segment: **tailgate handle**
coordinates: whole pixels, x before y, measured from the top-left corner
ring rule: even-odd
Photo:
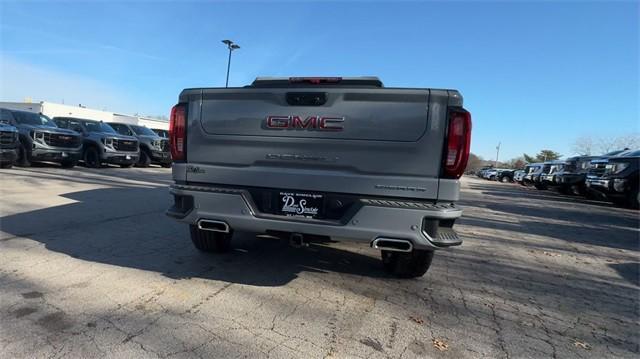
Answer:
[[[292,106],[321,106],[325,104],[327,100],[327,93],[322,93],[302,92],[298,93],[288,92],[286,96],[287,103]]]

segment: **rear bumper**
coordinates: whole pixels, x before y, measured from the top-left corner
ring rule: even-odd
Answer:
[[[432,250],[461,244],[462,242],[452,229],[453,222],[462,215],[462,211],[451,204],[430,204],[369,199],[363,199],[360,208],[345,222],[317,220],[260,213],[249,194],[241,189],[235,189],[179,185],[175,185],[170,188],[176,203],[167,211],[167,215],[187,224],[195,224],[202,219],[223,221],[235,230],[262,233],[269,231],[289,232],[332,237],[334,241],[349,241],[370,244],[378,237],[410,240],[414,248]]]

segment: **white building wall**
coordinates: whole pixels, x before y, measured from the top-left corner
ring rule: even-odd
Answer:
[[[169,130],[169,125],[168,121],[164,121],[156,119],[148,118],[138,117],[138,124],[142,126],[145,126],[151,129],[154,129]]]
[[[158,129],[169,130],[169,122],[161,120],[136,116],[132,116],[119,114],[113,114],[113,122],[122,123],[132,124],[137,125],[144,126],[151,129]]]
[[[111,122],[122,123],[136,125],[138,124],[138,117],[126,115],[118,114],[113,114],[113,118]]]
[[[88,119],[109,122],[113,121],[113,113],[110,112],[92,109],[76,106],[72,106],[47,102],[43,102],[41,113],[51,118],[56,117],[72,117]]]
[[[3,108],[15,110],[33,112],[37,113],[41,113],[42,108],[42,104],[40,103],[34,103],[12,102],[0,102],[0,107]]]

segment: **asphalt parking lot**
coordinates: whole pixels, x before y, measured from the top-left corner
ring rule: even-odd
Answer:
[[[0,358],[71,357],[296,357],[315,358],[332,357],[543,358],[570,358],[637,357],[639,353],[639,212],[527,188],[470,178],[463,179],[464,218],[456,227],[466,242],[460,247],[437,253],[428,275],[416,280],[400,280],[387,276],[380,266],[379,253],[369,248],[342,244],[316,245],[301,249],[290,248],[284,241],[260,239],[245,233],[235,239],[235,250],[225,255],[201,254],[191,246],[186,227],[163,216],[169,200],[170,170],[160,168],[134,169],[65,170],[47,167],[0,170]]]

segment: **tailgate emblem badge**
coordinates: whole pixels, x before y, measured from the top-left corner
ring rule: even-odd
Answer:
[[[202,174],[206,173],[206,171],[198,166],[191,165],[187,165],[186,167],[186,171],[187,173]]]
[[[315,116],[309,116],[303,119],[299,116],[295,116],[267,116],[265,124],[265,129],[284,130],[295,130],[328,131],[342,131],[345,118],[343,117]]]

